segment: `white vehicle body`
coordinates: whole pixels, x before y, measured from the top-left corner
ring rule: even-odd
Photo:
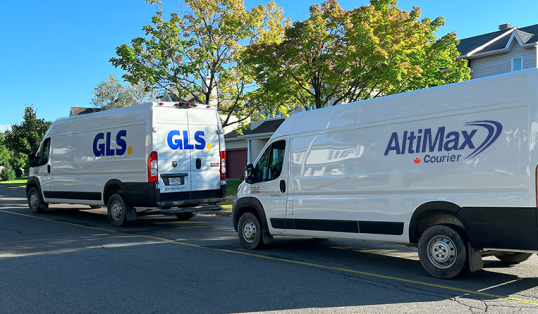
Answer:
[[[240,233],[239,218],[245,211],[254,211],[260,218],[265,238],[274,235],[286,235],[367,240],[409,244],[417,244],[422,233],[434,224],[451,224],[463,229],[473,250],[483,253],[487,251],[538,252],[536,181],[538,155],[538,69],[502,75],[305,112],[290,116],[274,134],[254,164],[252,170],[257,179],[242,183],[234,208],[234,226]],[[271,149],[272,161],[282,159],[279,177],[271,177],[271,165],[262,168],[264,154]]]
[[[222,130],[216,109],[211,106],[165,102],[161,103],[148,103],[56,120],[48,130],[35,156],[36,162],[30,170],[27,191],[32,187],[37,188],[42,202],[96,205],[107,205],[110,196],[116,193],[121,194],[127,207],[134,208],[139,212],[164,209],[174,214],[172,207],[181,207],[180,212],[191,212],[207,208],[194,208],[201,204],[214,204],[223,200],[226,183],[222,174],[225,169],[221,158],[225,150]]]

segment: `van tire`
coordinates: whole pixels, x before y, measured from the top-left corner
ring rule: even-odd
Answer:
[[[263,247],[264,243],[262,237],[262,227],[258,217],[251,212],[246,212],[240,217],[238,227],[238,236],[242,246],[247,249],[252,250],[257,249]]]
[[[418,252],[420,261],[425,270],[431,275],[438,278],[447,279],[454,278],[466,270],[467,266],[467,252],[466,248],[467,244],[462,231],[456,230],[457,226],[435,225],[426,230],[419,239],[418,246]]]
[[[48,208],[48,204],[44,203],[42,198],[37,188],[33,187],[29,189],[27,196],[29,208],[32,213],[41,213],[46,209]]]
[[[189,220],[196,215],[195,214],[194,212],[185,212],[183,213],[177,213],[176,216],[179,221],[184,221]]]
[[[495,257],[504,263],[512,265],[518,264],[527,260],[531,257],[532,253],[514,253],[510,254],[505,254],[495,255]]]
[[[128,209],[121,195],[117,194],[114,194],[109,198],[107,206],[108,218],[112,225],[119,227],[127,225],[126,213]]]

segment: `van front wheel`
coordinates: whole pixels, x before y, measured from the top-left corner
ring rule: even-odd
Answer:
[[[48,204],[44,203],[38,191],[35,187],[31,187],[33,188],[30,188],[27,195],[29,208],[32,213],[41,213],[46,209],[48,208]]]
[[[253,250],[261,247],[265,244],[262,239],[262,230],[260,222],[258,218],[254,214],[250,212],[245,212],[239,220],[238,236],[242,246],[247,249]]]
[[[124,201],[121,195],[115,194],[109,198],[107,206],[108,212],[108,216],[109,220],[114,226],[119,227],[127,225],[126,214],[127,209]]]
[[[418,252],[420,261],[425,270],[430,274],[435,277],[446,279],[454,278],[465,270],[467,263],[467,258],[466,243],[460,233],[453,228],[445,225],[436,225],[427,229],[422,235],[419,240],[418,247]]]

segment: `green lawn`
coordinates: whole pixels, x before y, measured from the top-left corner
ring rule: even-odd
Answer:
[[[27,177],[25,176],[9,181],[0,181],[0,187],[26,187]]]
[[[226,196],[233,196],[237,195],[239,183],[243,182],[243,179],[226,179],[227,183]]]

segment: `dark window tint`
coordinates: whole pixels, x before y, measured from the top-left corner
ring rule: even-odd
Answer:
[[[272,143],[264,152],[257,165],[257,182],[271,181],[279,177],[281,173],[284,161],[285,148],[286,142],[282,140]]]

